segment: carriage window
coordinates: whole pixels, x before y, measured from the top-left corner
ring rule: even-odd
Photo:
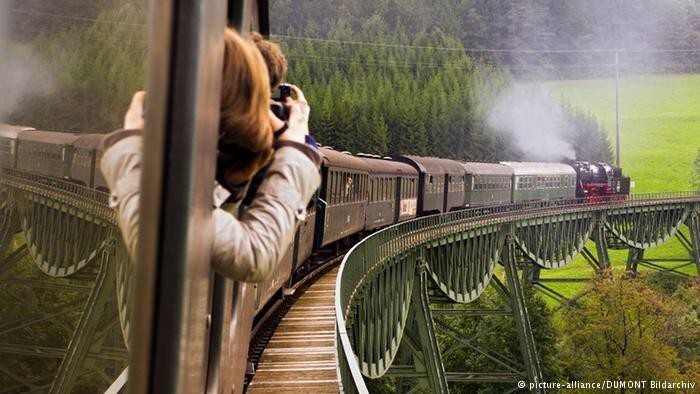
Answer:
[[[364,199],[365,193],[365,177],[364,175],[360,175],[359,177],[360,185],[359,191],[357,195],[358,202]]]
[[[336,201],[335,201],[337,193],[336,176],[335,172],[329,172],[328,197],[327,195],[328,203],[331,204],[335,204]]]
[[[384,200],[389,200],[393,186],[390,178],[386,178],[387,188],[386,194]]]
[[[120,312],[128,312],[130,307],[126,302],[133,288],[131,268],[120,242],[115,242],[120,235],[89,231],[98,228],[80,213],[87,208],[81,204],[59,221],[39,221],[36,232],[67,231],[43,246],[40,239],[25,244],[49,248],[54,258],[44,256],[43,271],[20,248],[31,234],[11,234],[12,242],[4,247],[3,254],[21,257],[2,267],[0,322],[3,327],[3,357],[1,378],[3,392],[49,391],[51,384],[66,392],[105,392],[127,366],[126,330],[129,320],[120,319]],[[133,93],[145,87],[145,73],[148,68],[147,53],[148,5],[145,0],[113,1],[0,1],[0,64],[3,96],[0,100],[0,118],[5,122],[45,130],[59,130],[67,132],[107,132],[123,126],[123,117]],[[19,155],[12,158],[1,157],[0,161],[14,160],[28,172],[69,175],[64,171],[74,166],[73,181],[89,184],[93,151],[74,149],[58,139],[48,144],[23,140],[1,142],[0,152]],[[121,276],[119,291],[105,292],[106,306],[98,308],[86,302],[90,289],[108,289],[96,281],[105,266],[97,257],[81,270],[79,250],[90,251],[90,243],[112,245],[107,249],[120,251],[110,257],[110,270],[116,270]],[[84,345],[85,354],[68,356],[73,349],[68,342],[71,337],[80,339],[78,348]],[[81,317],[97,316],[93,328],[84,332]],[[65,201],[41,213],[47,217],[55,209],[63,209],[78,203]],[[7,190],[3,190],[3,203],[12,203]],[[83,240],[80,246],[70,245],[69,239]],[[45,348],[56,354],[40,354],[36,349]],[[39,140],[51,140],[47,134]],[[74,259],[64,257],[75,254]]]
[[[343,172],[338,172],[335,174],[337,178],[335,182],[336,190],[337,194],[336,201],[339,205],[343,200],[344,196],[343,191],[343,185],[345,182],[345,173]]]
[[[334,172],[333,174],[334,178],[333,191],[333,203],[336,204],[340,203],[342,195],[341,192],[340,179],[342,175],[340,172]]]

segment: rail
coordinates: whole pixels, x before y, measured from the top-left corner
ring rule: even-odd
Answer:
[[[341,264],[337,278],[335,294],[336,338],[338,373],[342,391],[348,393],[367,392],[363,377],[365,373],[353,348],[347,325],[354,298],[374,271],[378,269],[392,257],[402,253],[408,253],[417,247],[435,239],[478,227],[507,223],[525,219],[568,213],[603,211],[616,208],[648,206],[661,203],[688,202],[700,202],[700,191],[686,191],[682,192],[670,192],[635,194],[622,199],[618,196],[599,199],[593,202],[585,199],[542,201],[473,208],[418,218],[391,226],[376,232],[356,244],[346,255]]]

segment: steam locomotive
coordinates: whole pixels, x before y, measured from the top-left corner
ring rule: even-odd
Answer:
[[[306,221],[299,226],[293,242],[285,254],[272,278],[256,287],[254,313],[258,314],[279,291],[290,285],[295,274],[318,251],[351,241],[371,231],[420,216],[462,209],[534,201],[583,198],[593,201],[602,197],[616,196],[623,200],[629,193],[629,178],[623,176],[621,170],[602,163],[576,162],[562,163],[514,162],[489,163],[456,161],[442,158],[401,155],[382,158],[377,156],[336,151],[322,146],[322,184],[317,194],[316,203],[309,206]],[[101,191],[107,191],[107,185],[99,169],[102,153],[100,149],[102,134],[82,134],[41,131],[23,127],[0,125],[0,166],[18,171],[58,178]]]

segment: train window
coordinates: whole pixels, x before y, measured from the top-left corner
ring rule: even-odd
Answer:
[[[18,75],[29,77],[14,95],[2,94],[2,121],[39,129],[84,132],[107,132],[123,126],[123,116],[134,92],[145,87],[145,72],[149,69],[147,58],[148,6],[145,0],[115,1],[4,1],[0,2],[0,63],[9,66],[0,79],[12,82]],[[107,307],[95,311],[102,319],[95,326],[103,335],[90,336],[80,331],[79,319],[93,311],[85,302],[85,294],[60,285],[61,280],[40,273],[37,267],[30,267],[31,258],[17,261],[13,269],[3,271],[3,278],[21,283],[28,279],[52,289],[51,293],[27,284],[19,284],[11,289],[2,284],[3,295],[1,321],[24,329],[5,330],[2,340],[9,349],[20,348],[9,363],[2,363],[3,372],[17,377],[2,377],[4,391],[23,392],[53,382],[64,392],[105,392],[127,365],[128,354],[121,328],[129,327],[119,317],[120,308]],[[62,262],[60,256],[75,252],[68,243],[69,239],[88,240],[82,247],[88,247],[89,242],[110,243],[120,234],[89,232],[94,226],[81,213],[87,207],[65,200],[60,206],[78,206],[52,225],[44,221],[39,222],[36,232],[45,233],[55,229],[68,231],[69,235],[52,237],[46,247],[58,257],[43,267],[73,283],[97,289],[96,278],[101,265],[94,262],[80,272],[78,260]],[[68,166],[75,166],[73,177],[89,178],[93,163],[90,153],[65,147],[62,142],[34,143],[25,139],[0,142],[0,153],[19,156],[0,160],[16,160],[23,170],[37,174],[69,176]],[[110,361],[78,362],[59,372],[59,363],[49,359],[54,356],[39,355],[30,349],[40,346],[68,352],[67,338],[78,338],[91,352],[85,359]],[[108,303],[129,300],[133,282],[128,268],[118,294],[111,292]],[[31,316],[43,316],[45,311],[62,311],[59,319],[36,319]],[[43,300],[39,303],[5,296],[15,292]],[[113,256],[114,266],[128,267],[129,263]],[[114,243],[113,248],[123,251],[121,243]],[[71,358],[66,355],[65,360],[83,360],[80,356]],[[17,246],[8,246],[8,256]],[[71,226],[78,221],[86,225]],[[49,134],[40,139],[51,139]],[[64,358],[62,352],[56,360]]]
[[[388,187],[387,194],[385,200],[388,200],[390,195],[392,194],[393,188],[393,182],[391,178],[387,178],[387,183]]]
[[[393,196],[395,192],[395,188],[394,179],[390,178],[387,178],[387,180],[389,184],[389,192],[387,196],[387,200],[391,200],[391,196]]]
[[[397,187],[396,182],[396,178],[388,178],[390,182],[391,186],[390,196],[389,194],[388,199],[388,200],[392,200],[396,194],[396,189]]]
[[[368,177],[364,175],[360,175],[360,183],[361,185],[360,192],[358,195],[358,200],[362,201],[366,199],[367,187],[367,179]]]
[[[380,194],[378,198],[378,201],[384,201],[387,191],[388,186],[389,186],[387,182],[387,178],[381,178],[382,180],[382,189]]]
[[[369,181],[369,185],[368,198],[370,202],[373,201],[373,179],[370,178]]]
[[[345,177],[343,172],[337,172],[336,175],[336,203],[338,204],[342,202],[343,200],[343,189],[342,189]]]
[[[360,185],[357,195],[357,200],[360,201],[364,199],[365,187],[364,182],[365,184],[365,177],[364,175],[360,175],[359,178],[359,187]]]
[[[335,172],[334,175],[335,180],[334,184],[333,193],[333,200],[335,204],[336,204],[340,203],[341,197],[342,196],[341,192],[340,179],[342,175],[340,172]]]
[[[390,178],[386,178],[387,186],[387,192],[384,199],[385,201],[390,199],[390,195],[391,195],[393,189],[393,185],[391,180]]]
[[[359,201],[363,200],[365,189],[364,183],[365,179],[366,178],[362,175],[360,175],[359,178],[359,186],[357,196],[357,200]]]
[[[328,195],[326,196],[327,200],[327,203],[332,204],[336,203],[335,202],[335,191],[336,187],[335,182],[335,173],[331,171],[329,171],[328,176],[328,180],[327,191]]]

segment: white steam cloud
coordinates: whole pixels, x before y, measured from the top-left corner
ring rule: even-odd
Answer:
[[[0,90],[2,94],[0,101],[0,122],[4,121],[12,112],[16,110],[24,99],[33,96],[50,94],[54,89],[55,83],[49,67],[43,63],[30,47],[11,43],[9,37],[10,32],[8,26],[9,16],[4,2],[0,2]]]
[[[559,161],[563,159],[575,157],[575,152],[571,144],[567,142],[564,134],[566,129],[566,118],[561,106],[547,91],[542,88],[531,85],[512,85],[500,93],[490,105],[487,118],[490,126],[510,139],[522,152],[526,160],[539,161]]]

